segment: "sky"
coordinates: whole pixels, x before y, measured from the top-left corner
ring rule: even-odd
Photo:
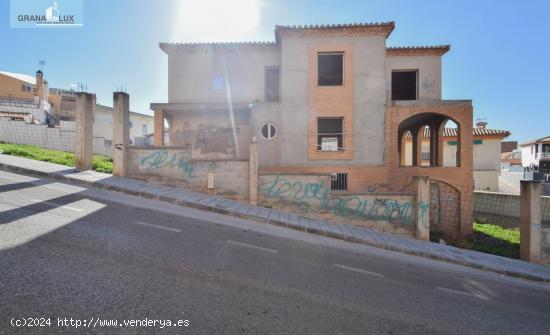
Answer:
[[[451,44],[451,50],[443,58],[443,77],[442,90],[444,99],[472,99],[474,107],[474,119],[485,118],[489,128],[511,130],[512,136],[508,139],[521,141],[550,135],[550,109],[547,101],[550,96],[550,21],[548,17],[550,2],[543,0],[509,1],[501,0],[396,1],[388,0],[231,0],[83,0],[83,27],[10,29],[10,0],[0,0],[0,70],[33,75],[39,67],[39,60],[46,60],[42,70],[51,87],[69,89],[79,82],[85,82],[89,91],[97,94],[98,103],[112,106],[112,92],[121,87],[130,94],[131,111],[150,114],[149,104],[153,102],[167,102],[167,57],[158,47],[158,42],[274,40],[274,25],[303,24],[326,24],[395,21],[396,27],[387,42],[387,46]],[[57,0],[61,10],[64,2],[72,0]]]

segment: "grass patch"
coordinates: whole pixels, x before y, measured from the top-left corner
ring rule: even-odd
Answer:
[[[0,143],[0,152],[3,154],[22,157],[35,160],[49,162],[72,167],[76,166],[76,162],[74,153],[54,150],[45,149],[38,147],[29,145],[17,144]],[[109,157],[98,155],[93,155],[93,170],[106,173],[112,173],[112,159]]]
[[[498,225],[481,223],[474,223],[473,230],[473,239],[471,249],[474,250],[493,254],[513,258],[519,258],[520,250],[520,235],[519,228],[505,228]]]

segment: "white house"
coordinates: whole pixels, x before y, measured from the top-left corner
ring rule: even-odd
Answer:
[[[509,131],[505,130],[487,129],[485,122],[477,124],[473,131],[474,176],[474,186],[476,190],[499,191],[499,175],[501,171],[501,141],[510,135]],[[457,154],[457,128],[445,128],[442,135],[443,141],[443,166],[448,167],[452,167],[456,166]],[[429,158],[430,133],[429,128],[425,128],[422,141],[421,166],[429,166],[430,156]],[[407,134],[405,140],[405,165],[408,166],[412,165],[412,138],[411,134]]]
[[[550,164],[550,136],[548,136],[543,138],[532,140],[519,144],[521,148],[522,166],[525,168],[529,168],[535,170],[543,168]]]

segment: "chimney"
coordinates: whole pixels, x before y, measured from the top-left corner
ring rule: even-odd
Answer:
[[[482,120],[481,120],[477,122],[476,123],[476,127],[478,128],[485,129],[487,125],[487,122]]]
[[[36,79],[35,92],[41,102],[42,98],[43,100],[44,92],[44,87],[43,72],[40,70],[39,69],[36,73]]]

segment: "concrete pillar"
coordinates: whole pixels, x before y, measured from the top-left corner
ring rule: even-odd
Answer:
[[[253,205],[257,205],[257,199],[258,177],[258,155],[257,142],[251,142],[249,149],[249,203]]]
[[[113,146],[112,150],[113,168],[113,175],[123,177],[125,177],[127,172],[127,158],[126,158],[129,141],[129,94],[122,92],[113,92],[113,105],[114,109],[113,114]]]
[[[416,213],[416,238],[425,241],[429,241],[430,233],[430,229],[429,225],[430,219],[429,213],[430,205],[430,185],[429,178],[425,176],[414,176],[413,179],[415,187],[416,195],[416,205],[415,209]]]
[[[88,170],[92,169],[93,141],[93,119],[95,108],[95,95],[87,93],[78,93],[77,99],[75,125],[76,130],[75,143],[76,170]]]
[[[542,248],[541,244],[542,240],[541,229],[542,218],[541,207],[541,181],[521,180],[520,187],[520,258],[523,260],[536,263],[542,263]]]
[[[165,112],[162,110],[158,110],[154,112],[154,138],[155,146],[159,146],[159,147],[164,145],[164,122]]]

